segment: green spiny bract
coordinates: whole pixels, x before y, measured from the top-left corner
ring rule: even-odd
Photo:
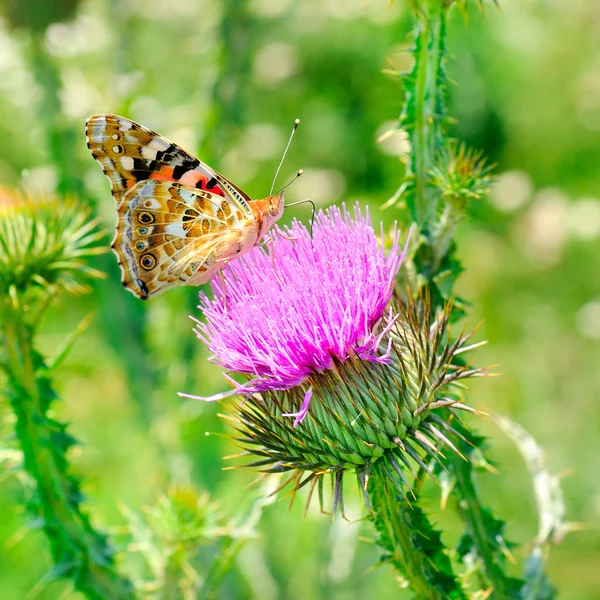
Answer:
[[[455,359],[458,355],[478,345],[466,345],[471,333],[463,333],[454,341],[450,341],[448,326],[450,307],[432,319],[426,301],[404,303],[396,296],[394,310],[399,316],[381,342],[382,351],[389,357],[386,363],[377,363],[351,357],[343,362],[337,361],[334,369],[314,374],[300,386],[284,391],[270,391],[252,397],[235,410],[234,425],[241,435],[235,438],[250,454],[261,458],[246,466],[260,467],[267,473],[290,472],[283,486],[293,484],[293,493],[306,485],[310,486],[310,497],[316,485],[322,498],[323,476],[329,474],[334,478],[334,512],[342,501],[343,475],[355,471],[366,505],[370,509],[368,482],[372,466],[378,461],[378,469],[405,495],[410,489],[409,476],[418,468],[431,475],[430,462],[442,456],[442,452],[457,452],[456,441],[464,438],[449,422],[458,410],[474,410],[459,402],[460,380],[481,375],[484,369],[469,367]],[[284,415],[298,409],[309,386],[313,393],[308,417],[296,427]],[[382,323],[382,330],[391,324]]]
[[[106,251],[96,245],[103,235],[98,231],[96,220],[90,219],[90,211],[79,202],[71,198],[62,198],[54,196],[45,196],[38,199],[15,192],[1,196],[3,200],[0,206],[0,295],[13,297],[35,290],[62,289],[74,293],[86,291],[85,285],[81,283],[81,275],[99,278],[102,274],[88,266],[85,261],[86,257]]]

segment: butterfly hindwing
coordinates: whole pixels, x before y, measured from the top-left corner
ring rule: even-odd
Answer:
[[[140,298],[146,298],[175,283],[199,285],[212,277],[222,261],[234,257],[252,247],[257,241],[258,231],[252,216],[229,197],[198,189],[176,182],[158,179],[148,179],[136,184],[124,194],[118,212],[117,231],[112,245],[121,266],[123,284]]]

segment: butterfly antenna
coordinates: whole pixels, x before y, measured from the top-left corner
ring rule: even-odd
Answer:
[[[301,168],[292,179],[286,184],[281,188],[278,189],[275,193],[275,195],[278,195],[290,186],[295,180],[301,176],[304,172]],[[274,195],[272,193],[272,191],[270,195]]]
[[[312,239],[313,226],[316,214],[316,207],[314,201],[309,199],[305,199],[288,204],[285,205],[285,208],[305,203],[310,203],[312,207],[312,213],[310,223],[310,234]]]
[[[291,144],[293,138],[300,121],[299,119],[296,119],[294,123],[293,128],[279,164],[275,174],[269,194],[270,196],[273,194],[273,190],[279,173]]]

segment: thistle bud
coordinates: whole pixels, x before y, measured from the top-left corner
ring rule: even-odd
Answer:
[[[97,229],[97,221],[90,218],[90,210],[74,199],[49,196],[34,198],[19,193],[0,190],[0,297],[10,297],[49,288],[59,288],[75,293],[87,290],[80,276],[103,277],[101,273],[87,265],[85,258],[106,251],[97,244],[104,234]]]

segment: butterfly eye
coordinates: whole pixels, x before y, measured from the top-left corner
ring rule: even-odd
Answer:
[[[155,216],[148,212],[141,212],[138,216],[138,221],[141,223],[147,224],[152,223],[155,221]]]
[[[156,265],[156,261],[155,257],[151,254],[145,254],[141,259],[140,263],[142,267],[146,270],[151,270]]]

